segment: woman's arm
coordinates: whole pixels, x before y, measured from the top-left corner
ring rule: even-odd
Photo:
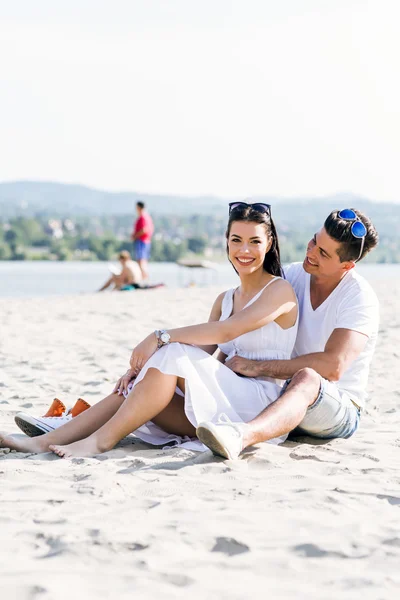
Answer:
[[[219,350],[215,358],[217,358],[215,359],[223,364],[225,364],[226,358],[227,360],[227,355],[220,350]]]
[[[222,302],[225,295],[225,291],[217,297],[215,301],[211,310],[208,322],[216,322],[220,320],[222,309]],[[211,344],[207,345],[198,345],[201,349],[211,355],[217,350],[217,344]]]
[[[259,328],[296,309],[297,305],[295,294],[289,282],[280,279],[267,288],[255,302],[224,321],[216,321],[198,325],[168,330],[170,337],[170,342],[177,342],[201,346],[203,345],[225,343],[246,333]]]
[[[153,332],[139,344],[133,350],[130,360],[130,368],[134,374],[135,377],[147,361],[158,349],[156,334]],[[222,301],[225,293],[221,293],[216,299],[210,313],[209,322],[218,321],[221,315],[222,305]],[[209,354],[213,354],[217,348],[217,344],[213,343],[204,344],[195,344]],[[187,342],[191,344],[193,342]]]
[[[243,334],[261,327],[279,318],[280,316],[294,311],[293,325],[296,317],[297,303],[296,296],[290,284],[284,280],[277,280],[273,285],[269,286],[253,304],[234,315],[223,321],[214,321],[197,325],[168,330],[170,337],[170,342],[177,342],[215,349],[217,344],[229,341]],[[156,335],[152,333],[135,348],[132,354],[130,364],[132,369],[138,372],[157,349]],[[219,298],[222,304],[222,294]]]

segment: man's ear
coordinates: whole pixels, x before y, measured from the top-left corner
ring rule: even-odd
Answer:
[[[348,272],[355,267],[356,263],[353,261],[346,261],[342,264],[344,271]]]

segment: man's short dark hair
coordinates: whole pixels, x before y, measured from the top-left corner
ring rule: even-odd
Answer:
[[[363,250],[361,255],[358,259],[360,251],[362,240],[353,236],[351,228],[354,221],[344,220],[338,216],[339,210],[332,211],[324,223],[324,227],[329,236],[336,241],[341,243],[337,251],[339,257],[341,262],[350,261],[358,261],[365,257],[367,253],[377,246],[379,238],[378,234],[373,224],[369,218],[359,211],[351,208],[366,228],[367,232],[365,237]]]
[[[141,201],[137,201],[136,206],[142,209],[146,208],[145,207],[145,203]]]

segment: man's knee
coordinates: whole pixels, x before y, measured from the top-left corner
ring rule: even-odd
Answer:
[[[320,385],[320,375],[313,369],[308,367],[304,367],[306,368],[301,369],[294,374],[291,381],[301,383],[299,382],[305,383],[316,384]]]
[[[301,369],[294,374],[288,387],[296,386],[297,387],[301,386],[302,389],[306,392],[309,399],[309,404],[312,404],[318,396],[321,384],[321,377],[313,368],[306,367]]]

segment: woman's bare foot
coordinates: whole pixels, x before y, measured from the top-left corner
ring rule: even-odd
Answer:
[[[48,449],[59,456],[59,457],[68,459],[74,457],[88,457],[105,452],[97,444],[93,436],[89,436],[89,437],[67,445],[50,445]]]
[[[26,436],[17,436],[9,435],[4,433],[0,433],[0,448],[8,448],[14,450],[18,452],[29,453],[41,453],[49,451],[48,444],[43,440],[41,435],[33,438]]]

